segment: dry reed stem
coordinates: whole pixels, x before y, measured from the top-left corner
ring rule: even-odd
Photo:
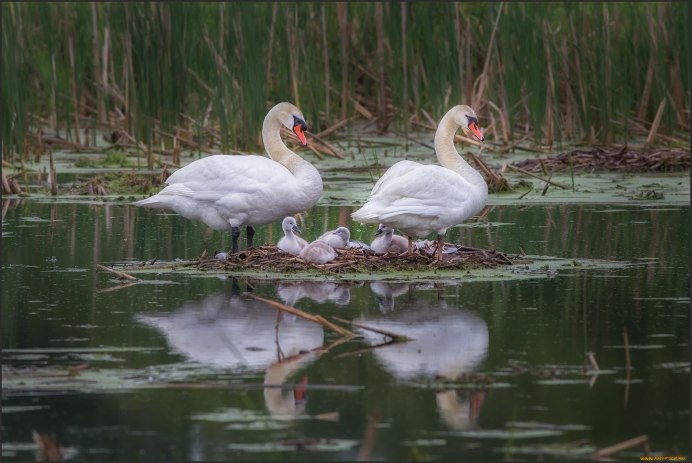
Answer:
[[[656,136],[666,105],[666,100],[667,99],[663,98],[659,105],[653,122],[649,133],[647,139],[646,144],[651,145]]]
[[[489,185],[490,190],[494,192],[501,191],[508,191],[512,190],[512,189],[505,177],[500,174],[496,173],[483,161],[475,153],[469,152],[468,154],[473,160],[483,171],[489,179]]]
[[[483,97],[486,85],[489,78],[488,73],[490,62],[491,54],[494,49],[494,43],[499,22],[505,3],[504,1],[500,5],[494,24],[486,54],[483,69],[481,73],[478,88],[473,97],[472,106],[475,108],[479,107],[479,104]]]
[[[346,125],[351,118],[346,118],[336,123],[324,130],[316,134],[310,134],[321,138],[324,138],[330,135]]]
[[[1,174],[2,178],[2,182],[3,194],[11,194],[12,190],[10,186],[8,178],[4,170],[3,170]]]
[[[56,197],[57,193],[57,176],[54,164],[53,155],[52,149],[49,149],[49,167],[50,171],[51,189],[51,195]]]
[[[626,369],[629,370],[631,369],[631,360],[630,353],[628,335],[627,330],[625,327],[623,330],[623,336],[625,348],[626,362]]]
[[[507,167],[520,173],[540,180],[547,184],[551,184],[558,187],[562,189],[568,189],[568,187],[562,185],[549,179],[546,179],[542,177],[527,171],[519,167],[515,166],[511,164],[508,164]]]

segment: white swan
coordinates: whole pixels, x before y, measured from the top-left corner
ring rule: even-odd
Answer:
[[[334,248],[325,242],[317,240],[309,244],[301,250],[299,257],[304,260],[310,262],[320,264],[328,263],[329,262],[336,258],[336,252]]]
[[[195,161],[173,173],[166,181],[167,185],[162,191],[152,197],[133,203],[138,206],[170,209],[189,219],[201,220],[215,230],[230,230],[232,235],[232,252],[237,252],[240,227],[245,224],[249,248],[255,231],[252,225],[266,224],[286,216],[305,211],[314,205],[322,194],[323,184],[319,173],[314,166],[290,150],[281,139],[280,130],[283,125],[293,130],[304,146],[308,143],[303,132],[307,129],[303,114],[293,105],[284,101],[273,107],[265,117],[262,130],[262,136],[265,148],[271,159],[263,156],[213,155]]]
[[[485,140],[479,129],[476,115],[472,108],[465,105],[457,105],[448,111],[439,124],[434,141],[437,158],[441,165],[424,165],[406,160],[398,162],[388,169],[374,186],[367,202],[358,210],[351,214],[352,218],[362,223],[382,223],[392,228],[401,230],[409,239],[409,251],[412,236],[424,236],[434,230],[437,234],[436,260],[441,260],[445,234],[448,228],[467,219],[481,210],[487,198],[488,192],[487,185],[482,175],[474,169],[459,155],[454,146],[454,134],[460,126],[465,133],[470,132],[481,141]]]
[[[329,231],[320,236],[316,241],[322,241],[328,244],[332,247],[336,249],[345,248],[349,247],[350,237],[350,232],[348,228],[343,226],[338,228],[335,230]]]
[[[282,228],[284,232],[284,237],[281,238],[277,244],[277,247],[283,251],[295,255],[299,255],[300,251],[308,244],[304,239],[295,235],[295,233],[300,233],[301,231],[298,227],[294,217],[288,216],[282,222]]]
[[[388,252],[402,253],[408,250],[408,240],[401,236],[393,234],[394,230],[390,227],[383,224],[380,224],[370,247],[375,253],[380,254]]]

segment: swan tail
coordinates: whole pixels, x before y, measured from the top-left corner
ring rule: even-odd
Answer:
[[[364,223],[375,223],[379,222],[379,215],[374,212],[368,208],[367,204],[351,214],[351,218],[359,222]]]
[[[159,208],[164,207],[163,203],[161,203],[157,197],[159,195],[154,195],[154,196],[138,201],[134,202],[133,205],[138,206],[150,207],[155,208]]]
[[[195,193],[189,188],[182,184],[172,184],[167,186],[157,194],[139,201],[132,203],[137,206],[142,206],[156,208],[170,208],[170,200],[177,196],[186,197],[190,197]]]

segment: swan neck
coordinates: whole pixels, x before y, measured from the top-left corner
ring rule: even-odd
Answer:
[[[282,123],[270,111],[265,118],[262,130],[262,137],[265,149],[270,158],[284,165],[285,165],[290,161],[292,157],[298,157],[285,144],[281,138],[280,134]]]
[[[440,164],[445,167],[458,173],[473,185],[487,187],[483,176],[477,171],[464,159],[459,155],[454,144],[454,137],[460,126],[455,122],[452,114],[449,111],[440,122],[435,135],[434,144],[437,157]]]

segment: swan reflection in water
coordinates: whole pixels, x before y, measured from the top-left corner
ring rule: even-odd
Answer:
[[[240,294],[237,282],[233,280],[232,285],[201,300],[188,302],[171,313],[142,315],[137,317],[139,321],[154,327],[165,336],[171,349],[191,360],[216,368],[240,372],[265,372],[264,384],[274,386],[263,389],[267,408],[274,418],[291,419],[303,413],[305,407],[307,376],[297,379],[298,387],[285,391],[280,387],[291,375],[312,362],[321,354],[324,341],[324,333],[321,325],[299,318],[284,317],[282,313],[270,307],[265,303]]]
[[[364,316],[356,320],[369,326],[407,336],[413,340],[407,342],[382,345],[384,341],[382,335],[363,330],[359,330],[370,344],[377,347],[373,349],[373,355],[380,364],[398,380],[406,381],[418,379],[432,380],[439,377],[452,380],[479,367],[487,355],[489,344],[489,334],[486,322],[470,311],[450,308],[442,296],[437,300],[409,297],[399,301],[396,310],[388,309],[380,316]],[[436,392],[436,400],[439,413],[446,424],[453,430],[465,430],[476,426],[485,396],[485,391],[464,392],[451,389]],[[404,289],[401,284],[395,284],[378,282],[370,287],[377,296],[388,295],[393,304],[394,295],[406,293],[408,288]]]
[[[370,290],[376,295],[378,302],[380,311],[383,313],[387,313],[393,310],[395,305],[394,301],[395,297],[405,294],[409,291],[410,285],[405,283],[390,283],[374,281],[370,283]]]

